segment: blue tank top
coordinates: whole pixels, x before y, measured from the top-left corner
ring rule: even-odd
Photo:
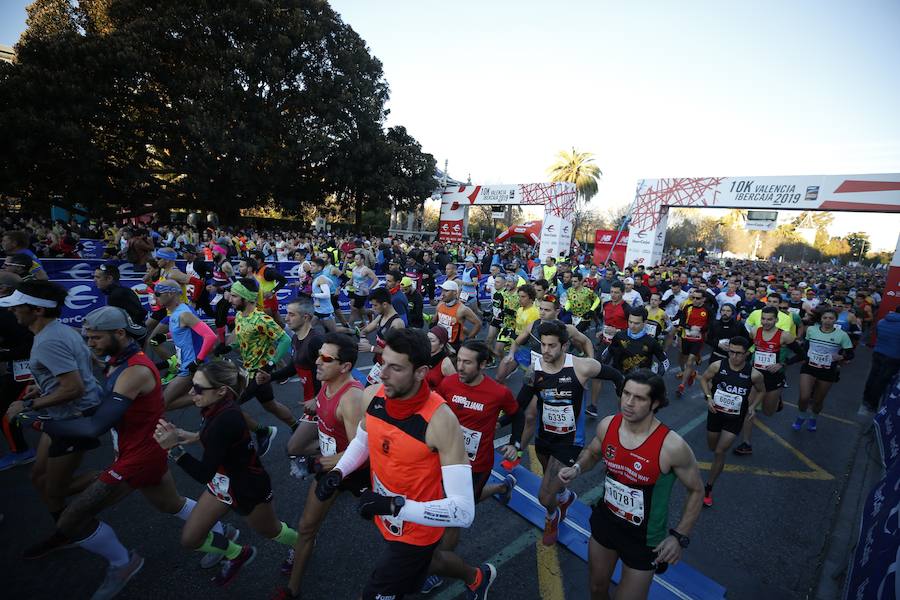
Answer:
[[[355,294],[362,296],[363,295],[367,296],[370,290],[372,283],[371,279],[367,276],[363,275],[362,272],[366,267],[354,267],[352,272],[353,274],[352,278]]]
[[[181,317],[186,314],[194,314],[196,317],[196,312],[187,304],[181,303],[170,315],[169,327],[176,349],[176,354],[181,366],[187,365],[195,360],[202,346],[202,338],[195,333],[190,327],[186,327],[181,324]]]
[[[312,287],[314,306],[314,311],[322,315],[330,315],[334,313],[334,308],[332,304],[330,296],[324,298],[316,297],[317,294],[323,294],[324,290],[322,289],[321,280],[323,276],[328,281],[331,288],[329,292],[335,291],[330,277],[321,273],[314,275],[315,278]]]
[[[467,293],[470,297],[474,297],[477,293],[478,275],[478,270],[474,267],[469,269],[463,267],[461,279],[463,291]]]
[[[836,322],[836,326],[840,329],[848,333],[850,328],[849,319],[849,311],[845,311],[839,314]]]

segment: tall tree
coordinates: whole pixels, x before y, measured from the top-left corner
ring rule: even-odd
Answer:
[[[595,163],[593,154],[588,152],[579,152],[573,147],[571,151],[560,151],[557,155],[557,161],[547,170],[552,182],[566,182],[575,184],[578,197],[582,205],[590,201],[598,192],[598,182],[603,173]]]

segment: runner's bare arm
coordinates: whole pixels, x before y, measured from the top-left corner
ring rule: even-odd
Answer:
[[[343,394],[336,410],[336,416],[342,423],[346,431],[347,439],[353,440],[364,416],[363,400],[364,390],[359,389],[354,387],[349,389]],[[324,469],[329,470],[334,468],[344,454],[344,450],[332,456],[324,456],[320,457],[319,462]]]
[[[598,423],[595,436],[587,446],[581,452],[575,464],[571,467],[565,467],[560,470],[559,477],[564,484],[568,484],[581,474],[590,470],[599,463],[602,462],[602,442],[613,416],[607,416]]]
[[[475,338],[480,330],[481,328],[481,320],[476,316],[472,310],[465,306],[461,306],[458,313],[462,321],[471,323],[474,327],[469,331],[465,331],[465,325],[464,322],[460,329],[460,335],[461,339]]]
[[[683,535],[688,535],[695,525],[701,511],[704,489],[703,482],[695,456],[691,448],[680,435],[671,431],[666,437],[662,448],[661,455],[669,457],[668,464],[687,491],[687,495],[682,515],[675,529]]]
[[[580,331],[575,327],[571,325],[567,325],[567,329],[569,333],[572,345],[579,349],[587,358],[594,358],[594,350],[593,345],[589,339]]]

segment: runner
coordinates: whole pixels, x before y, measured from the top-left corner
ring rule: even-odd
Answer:
[[[805,420],[809,432],[817,431],[817,417],[822,411],[825,398],[832,385],[840,379],[840,365],[854,358],[853,344],[847,332],[836,327],[838,316],[837,309],[827,308],[818,310],[819,322],[809,327],[806,332],[809,348],[801,369],[797,417],[792,425],[793,431],[801,431]],[[812,403],[812,414],[808,411]]]
[[[396,311],[392,303],[390,294],[386,288],[374,288],[370,293],[369,300],[373,310],[378,316],[359,331],[358,351],[373,353],[374,363],[368,374],[367,379],[369,384],[376,384],[381,382],[380,374],[382,362],[381,357],[384,347],[384,339],[388,331],[405,327],[404,323]],[[373,332],[375,333],[375,343],[369,342],[368,335]]]
[[[228,320],[228,314],[232,304],[227,300],[226,295],[234,279],[234,270],[231,264],[227,259],[227,250],[220,245],[216,244],[212,246],[213,262],[212,278],[211,283],[207,288],[211,296],[210,303],[216,311],[215,322],[216,331],[219,342],[224,342]]]
[[[96,358],[105,358],[104,385],[104,401],[92,416],[59,421],[35,419],[31,423],[50,435],[71,438],[95,439],[111,430],[115,460],[107,469],[66,507],[58,521],[55,536],[66,545],[77,545],[106,559],[108,563],[106,578],[91,598],[97,600],[115,597],[143,565],[144,559],[123,546],[110,526],[96,518],[101,511],[137,490],[158,510],[186,521],[196,505],[195,501],[180,495],[168,470],[165,452],[153,441],[153,434],[164,409],[158,370],[134,340],[145,335],[144,327],[134,323],[123,309],[113,307],[104,307],[87,314],[84,320],[84,333]],[[233,541],[238,537],[240,531],[216,521],[213,530]],[[222,555],[210,554],[201,564],[205,567],[213,567]]]
[[[832,299],[832,304],[837,316],[835,326],[847,333],[853,344],[854,348],[858,345],[862,332],[861,322],[855,313],[851,310],[852,306],[850,299],[844,296],[837,296]]]
[[[481,321],[470,308],[461,304],[457,299],[459,291],[459,284],[449,279],[441,284],[441,300],[438,304],[436,310],[437,325],[444,327],[448,333],[449,344],[454,350],[458,350],[462,342],[469,337],[474,338],[481,329]],[[465,322],[472,323],[472,329],[467,332],[465,328]]]
[[[265,313],[275,321],[279,328],[284,328],[279,311],[277,292],[287,284],[286,278],[273,267],[253,258],[245,258],[240,261],[238,267],[238,273],[240,277],[247,278],[254,277],[258,283],[258,298],[256,304],[258,309]]]
[[[312,282],[311,291],[314,307],[314,315],[324,327],[327,332],[334,332],[336,328],[335,319],[335,307],[332,301],[331,286],[333,285],[331,279],[325,274],[326,262],[322,259],[317,257],[312,259],[310,266]]]
[[[430,344],[430,355],[429,364],[430,368],[426,376],[426,382],[432,390],[436,390],[443,379],[457,372],[454,362],[447,351],[448,337],[447,331],[443,327],[436,325],[429,330],[427,337]]]
[[[783,408],[782,391],[786,386],[785,370],[787,365],[801,361],[806,355],[793,334],[775,327],[779,317],[785,315],[772,306],[768,305],[761,310],[760,326],[749,329],[754,344],[753,367],[763,375],[765,393],[754,397],[754,411],[749,412],[742,433],[742,443],[732,451],[737,455],[752,455],[752,432],[755,410],[761,406],[764,414],[768,417]],[[790,360],[785,360],[783,348],[789,348],[794,354]]]
[[[517,368],[517,364],[527,369],[531,364],[530,356],[524,349],[518,350],[514,340],[521,339],[523,344],[528,340],[525,333],[529,325],[540,318],[540,311],[535,301],[537,297],[535,287],[529,284],[518,287],[517,296],[517,304],[515,322],[515,337],[508,353],[501,362],[496,374],[498,382],[504,383],[509,375]],[[551,295],[557,310],[559,309],[559,302]]]
[[[371,311],[365,307],[371,289],[378,284],[378,277],[369,267],[363,254],[356,252],[351,276],[352,294],[350,317],[350,322],[355,326],[361,326],[368,323],[371,319]]]
[[[359,427],[364,415],[362,387],[351,374],[357,359],[357,345],[354,339],[346,334],[332,333],[326,335],[316,358],[316,376],[323,384],[315,399],[316,404],[318,444],[315,454],[320,455],[309,463],[318,472],[316,479],[321,480],[324,472],[332,470],[341,458]],[[308,488],[304,508],[297,527],[298,537],[285,567],[289,566],[290,580],[287,586],[279,589],[273,597],[276,600],[286,600],[300,597],[301,581],[315,544],[317,534],[337,495],[324,500],[318,499],[317,486],[313,485]],[[369,468],[363,467],[344,479],[337,491],[349,491],[359,498],[363,489],[369,487]]]
[[[646,332],[647,316],[647,309],[641,306],[631,310],[628,319],[628,326],[626,330],[617,332],[601,358],[602,362],[609,361],[612,367],[621,373],[626,374],[638,369],[650,369],[655,373],[664,375],[669,367],[668,357],[656,338]]]
[[[610,299],[604,303],[602,307],[603,327],[596,335],[602,346],[608,346],[617,332],[627,327],[627,317],[631,310],[631,306],[623,300],[622,294],[623,290],[622,284],[618,282],[614,282],[610,287]]]
[[[436,390],[456,415],[463,431],[465,450],[472,468],[472,484],[475,503],[497,494],[501,502],[507,504],[516,485],[516,478],[509,473],[500,483],[488,483],[494,462],[494,437],[500,412],[513,416],[520,408],[508,388],[499,384],[483,373],[491,356],[487,345],[480,341],[470,339],[462,344],[456,362],[458,373],[444,378]],[[441,550],[452,551],[457,547],[461,531],[457,528],[447,528],[439,546]],[[433,575],[428,577],[420,592],[428,593],[443,583],[442,577]]]
[[[596,504],[591,515],[591,538],[589,544],[589,569],[592,600],[608,599],[611,579],[618,559],[622,561],[621,577],[616,588],[616,597],[637,600],[647,598],[654,574],[679,561],[690,542],[689,535],[700,513],[704,485],[693,453],[685,441],[656,418],[656,412],[668,404],[663,378],[646,371],[636,371],[626,378],[620,402],[621,413],[605,418],[598,424],[595,437],[573,465],[559,470],[560,485],[569,485],[578,475],[589,470],[602,460],[606,469],[603,501]],[[677,477],[688,493],[681,518],[675,528],[669,529],[668,508],[671,489]],[[644,466],[639,473],[631,467],[635,462]]]
[[[757,397],[766,393],[763,373],[756,369],[748,359],[750,340],[740,335],[728,339],[728,359],[713,361],[700,378],[700,385],[706,397],[708,408],[706,427],[708,448],[714,453],[714,459],[704,491],[703,505],[707,507],[712,507],[712,488],[724,468],[726,455],[745,422],[751,422],[755,411],[755,401],[751,401],[752,391]]]
[[[34,462],[36,455],[35,449],[30,447],[26,440],[19,420],[10,420],[5,413],[12,402],[19,400],[34,381],[30,373],[28,363],[32,347],[34,335],[28,328],[19,324],[11,310],[0,309],[0,360],[5,366],[5,371],[0,379],[0,413],[2,421],[2,431],[10,452],[0,459],[0,471]],[[19,277],[10,273],[0,272],[0,297],[8,297],[22,281]]]
[[[425,326],[424,307],[424,300],[421,293],[417,288],[416,282],[408,276],[404,276],[401,280],[401,288],[408,301],[407,311],[408,319],[408,326],[416,328],[422,328]]]
[[[107,305],[124,309],[135,323],[142,324],[146,321],[147,313],[134,290],[129,287],[121,285],[119,268],[113,264],[104,263],[98,266],[94,272],[93,279],[96,287],[107,299]]]
[[[720,316],[710,327],[707,337],[706,342],[711,348],[711,352],[708,365],[710,365],[715,362],[728,359],[728,354],[729,340],[733,337],[744,336],[746,331],[743,325],[735,319],[735,307],[730,304],[725,304],[720,307],[719,312]]]
[[[271,318],[257,308],[259,284],[254,277],[244,277],[232,284],[229,299],[236,312],[235,322],[234,341],[231,346],[219,345],[217,355],[232,349],[237,349],[250,378],[245,390],[238,398],[238,404],[243,404],[255,397],[265,410],[289,426],[292,432],[296,429],[297,423],[290,410],[275,399],[270,377],[263,375],[257,377],[259,371],[265,371],[270,374],[278,362],[287,355],[291,346],[291,339]],[[260,456],[265,456],[277,432],[277,427],[261,425],[245,413],[247,424],[254,433]]]
[[[692,289],[689,301],[682,308],[678,318],[679,322],[682,341],[679,362],[681,369],[675,376],[683,381],[677,388],[676,394],[679,398],[684,394],[685,388],[693,385],[697,365],[701,363],[701,355],[705,337],[711,320],[711,312],[705,305],[707,294],[699,289]]]
[[[362,593],[362,600],[397,598],[419,591],[429,573],[461,579],[468,586],[470,598],[485,599],[496,576],[496,569],[488,563],[477,568],[467,565],[456,554],[437,548],[446,528],[471,526],[475,510],[472,486],[472,468],[467,460],[461,427],[456,417],[441,397],[422,384],[428,369],[427,341],[424,332],[413,328],[388,332],[384,354],[383,386],[370,386],[364,393],[365,417],[336,467],[319,481],[317,493],[322,502],[331,497],[345,478],[371,460],[371,489],[363,492],[358,509],[363,518],[372,518],[388,544]]]
[[[574,271],[571,276],[572,284],[571,288],[568,290],[565,308],[571,313],[572,319],[572,323],[577,329],[583,333],[591,326],[594,316],[594,312],[600,304],[600,300],[591,289],[583,285],[584,279],[583,275],[579,271]]]
[[[61,420],[71,418],[79,414],[90,414],[100,403],[101,391],[93,375],[91,354],[78,332],[60,321],[67,291],[58,284],[44,280],[35,280],[20,283],[12,294],[0,299],[0,307],[9,307],[20,325],[29,329],[34,336],[28,368],[36,383],[28,387],[20,399],[10,403],[5,415],[10,421],[23,412],[37,412],[41,419]],[[84,453],[101,445],[97,439],[73,438],[41,434],[37,449],[36,459],[31,471],[31,481],[54,520],[58,520],[64,509],[66,497],[84,490],[96,478],[96,472],[87,472],[76,477],[75,472],[81,464]],[[26,549],[24,555],[26,559],[39,558],[66,545],[54,535]]]
[[[479,270],[475,265],[476,257],[470,254],[466,256],[464,265],[459,282],[461,286],[459,297],[460,302],[472,310],[476,317],[481,321],[483,317],[478,298],[478,288]]]
[[[149,337],[153,337],[171,332],[179,367],[178,375],[165,386],[164,397],[166,410],[172,410],[187,406],[192,403],[188,392],[192,383],[192,373],[200,363],[204,361],[216,345],[216,334],[198,316],[190,306],[182,301],[179,286],[174,280],[164,280],[155,285],[154,292],[158,305],[165,309],[169,315],[153,330]]]
[[[675,337],[681,308],[689,298],[691,294],[682,288],[682,283],[678,280],[673,280],[669,289],[663,292],[660,305],[665,311],[672,326],[667,335],[666,340],[666,351],[671,347]]]
[[[213,361],[199,366],[193,377],[192,396],[203,417],[201,430],[197,433],[183,431],[163,419],[159,419],[154,436],[160,447],[168,452],[168,456],[196,481],[207,486],[182,529],[182,545],[206,552],[223,554],[227,560],[213,582],[217,586],[227,586],[237,576],[243,566],[253,561],[257,553],[256,548],[248,545],[240,546],[211,527],[232,509],[246,519],[247,523],[261,535],[285,545],[294,546],[298,533],[278,519],[272,505],[273,495],[269,476],[261,464],[247,426],[239,407],[238,399],[243,392],[244,381],[235,365],[226,361]],[[203,457],[198,459],[184,449],[183,444],[199,442],[203,445]]]
[[[543,476],[539,493],[539,501],[547,510],[543,538],[544,545],[552,545],[557,541],[559,523],[563,521],[569,508],[577,497],[576,493],[560,483],[557,474],[561,468],[573,464],[584,445],[584,418],[582,406],[586,382],[595,378],[615,382],[617,391],[621,389],[622,376],[618,371],[591,358],[575,357],[568,353],[570,338],[566,326],[559,321],[541,324],[539,332],[541,343],[541,356],[536,360],[533,387],[533,400],[514,420],[510,443],[504,449],[504,457],[513,462],[534,434],[535,451],[543,469]]]
[[[645,326],[646,332],[660,343],[663,344],[664,350],[668,347],[668,339],[673,329],[669,316],[661,306],[661,295],[659,291],[654,291],[650,293],[649,304],[645,307],[647,310],[647,318]]]
[[[491,268],[494,273],[489,281],[493,281],[493,290],[491,293],[491,314],[488,323],[488,331],[486,339],[486,343],[491,350],[493,357],[492,364],[496,362],[496,359],[502,359],[503,354],[498,350],[503,346],[497,344],[499,333],[503,325],[503,317],[504,313],[506,278],[504,274],[500,272],[499,267],[495,265]]]

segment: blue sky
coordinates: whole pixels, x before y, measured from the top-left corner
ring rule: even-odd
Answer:
[[[591,208],[602,211],[631,201],[637,179],[670,176],[705,176],[900,173],[900,35],[900,2],[764,1],[749,3],[643,1],[639,2],[435,1],[392,1],[334,0],[331,4],[366,41],[382,63],[392,91],[390,124],[401,123],[442,163],[447,158],[452,176],[483,184],[543,181],[557,151],[573,147],[594,153],[604,176]],[[900,217],[843,214],[839,214],[831,233],[868,230],[876,248],[894,249]],[[4,0],[0,5],[0,43],[13,44],[24,27],[24,1]]]

